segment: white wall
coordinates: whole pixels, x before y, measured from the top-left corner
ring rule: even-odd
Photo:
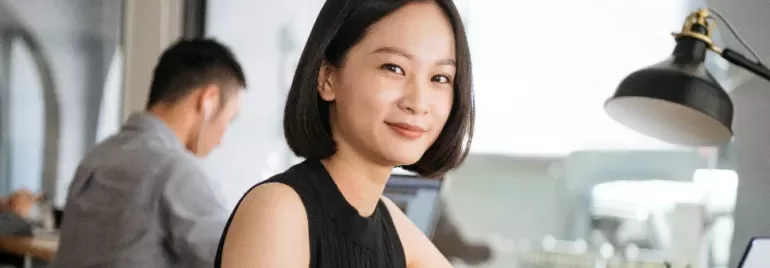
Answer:
[[[737,168],[739,175],[738,193],[735,211],[735,231],[730,259],[730,267],[735,267],[750,238],[756,236],[770,236],[770,210],[767,205],[770,201],[770,176],[770,166],[767,161],[770,157],[770,117],[766,116],[770,113],[770,83],[759,79],[753,79],[735,91],[733,97],[736,110],[734,126],[735,130],[735,148],[738,159]]]
[[[671,149],[676,147],[639,134],[611,120],[603,111],[604,103],[614,92],[618,83],[630,72],[661,61],[670,55],[675,43],[670,33],[679,30],[686,15],[695,7],[702,6],[704,0],[675,0],[619,1],[593,0],[575,1],[554,0],[550,1],[479,1],[473,3],[469,15],[469,37],[473,57],[477,110],[477,128],[473,148],[474,152],[516,155],[564,156],[576,150],[607,149]]]
[[[735,109],[733,129],[735,133],[734,146],[739,181],[735,212],[735,232],[731,251],[729,267],[735,268],[751,236],[770,236],[770,212],[767,205],[770,201],[770,166],[767,161],[770,157],[770,122],[767,117],[770,112],[770,83],[754,75],[751,80],[734,90],[732,96]],[[766,0],[742,0],[737,2],[710,0],[709,5],[722,13],[739,32],[748,44],[754,48],[765,63],[770,60],[770,32],[767,27],[770,8]],[[742,52],[750,57],[746,50],[740,46],[736,39],[725,32],[725,26],[720,23],[725,41],[722,45]]]
[[[294,68],[316,16],[324,1],[320,0],[293,0],[271,1],[235,0],[220,0],[208,2],[207,34],[230,46],[243,66],[247,79],[248,86],[241,112],[224,138],[222,146],[213,153],[206,162],[206,169],[212,177],[220,181],[229,202],[234,206],[243,193],[252,185],[286,169],[290,164],[291,155],[283,137],[282,121],[283,107]]]

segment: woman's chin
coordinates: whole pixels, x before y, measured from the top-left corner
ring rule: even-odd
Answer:
[[[422,154],[418,155],[403,155],[395,159],[394,163],[396,163],[395,166],[407,166],[412,165],[418,162],[422,156]]]
[[[394,166],[405,166],[412,165],[416,163],[421,159],[425,152],[425,150],[416,149],[415,146],[402,146],[394,145],[384,150],[380,151],[380,157],[388,163],[392,164]]]

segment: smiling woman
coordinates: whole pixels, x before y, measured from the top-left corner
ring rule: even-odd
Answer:
[[[420,1],[373,1],[340,0],[326,2],[317,19],[301,57],[288,96],[284,113],[284,133],[291,151],[308,160],[251,188],[236,208],[223,234],[217,259],[219,267],[452,267],[416,225],[391,201],[383,196],[385,185],[395,166],[400,166],[426,177],[438,177],[460,164],[467,154],[473,128],[470,58],[463,24],[452,0]]]
[[[390,10],[357,10],[349,24],[342,25],[338,37],[331,41],[325,53],[304,53],[299,66],[311,66],[295,73],[294,90],[290,91],[284,116],[284,127],[289,145],[299,156],[323,159],[332,155],[340,144],[339,139],[346,139],[347,143],[359,143],[386,148],[399,145],[382,137],[382,127],[400,125],[398,133],[404,133],[403,125],[410,125],[413,135],[415,126],[431,132],[432,138],[421,141],[424,145],[417,147],[417,155],[400,155],[407,158],[390,164],[405,165],[405,169],[421,173],[425,176],[438,175],[448,170],[436,170],[464,157],[465,153],[457,140],[471,133],[472,121],[470,86],[471,79],[469,53],[465,36],[456,37],[443,12],[434,5],[421,5],[430,11],[439,11],[440,16],[431,24],[425,23],[420,9],[405,9],[372,26],[365,39],[353,33],[361,33],[380,16],[387,14]],[[341,132],[354,135],[332,139],[334,128],[340,128]],[[419,148],[429,146],[438,138],[436,146],[427,151]],[[325,120],[329,116],[345,123],[335,127],[336,120]],[[306,119],[299,123],[294,123],[297,118]],[[446,26],[437,29],[437,24]],[[371,152],[356,152],[363,155]],[[400,114],[396,111],[409,111]],[[410,32],[419,33],[408,36]]]

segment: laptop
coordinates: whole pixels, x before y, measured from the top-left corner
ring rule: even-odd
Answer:
[[[770,237],[753,237],[748,244],[742,257],[737,267],[738,268],[766,268],[770,267]]]
[[[443,180],[422,178],[416,175],[404,174],[393,174],[387,183],[384,191],[384,195],[393,201],[407,216],[416,225],[431,239],[436,229],[441,204],[440,191]]]

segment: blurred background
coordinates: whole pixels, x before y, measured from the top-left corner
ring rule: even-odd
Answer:
[[[427,180],[397,169],[387,192],[458,267],[659,267],[663,261],[695,267],[734,267],[750,236],[770,235],[770,212],[764,209],[770,201],[770,140],[770,94],[767,83],[714,57],[708,61],[708,68],[730,93],[736,106],[734,142],[719,148],[683,148],[657,141],[615,124],[603,111],[603,103],[627,73],[667,58],[675,44],[669,33],[679,31],[687,13],[704,6],[720,10],[764,59],[770,59],[769,2],[757,0],[581,0],[520,1],[455,0],[467,26],[474,68],[477,122],[473,147],[466,162],[441,180]],[[128,113],[144,107],[152,67],[163,48],[180,37],[213,37],[231,47],[244,66],[250,84],[240,116],[229,130],[222,146],[205,163],[207,172],[220,183],[232,208],[248,187],[298,162],[285,145],[281,123],[284,100],[299,56],[323,0],[71,0],[0,0],[0,197],[22,188],[46,193],[46,205],[62,209],[67,188],[77,164],[91,146],[117,130]],[[743,52],[736,40],[720,27],[714,41]]]

